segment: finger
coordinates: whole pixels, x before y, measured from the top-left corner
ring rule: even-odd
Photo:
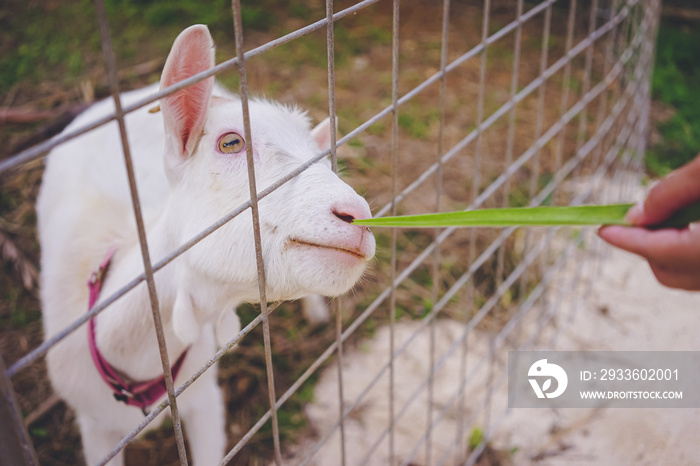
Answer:
[[[692,291],[700,291],[700,271],[697,270],[681,271],[650,262],[650,266],[655,276],[660,283],[668,287]]]
[[[667,229],[652,231],[641,228],[614,226],[608,226],[600,229],[598,233],[600,237],[610,244],[614,246],[641,256],[654,263],[668,267],[674,267],[680,270],[698,269],[700,262],[700,230],[696,228],[679,230],[673,229]]]
[[[660,181],[651,189],[645,201],[632,208],[627,216],[628,220],[637,225],[651,225],[659,223],[666,219],[674,212],[700,199],[700,160],[700,155],[684,166],[676,170]]]

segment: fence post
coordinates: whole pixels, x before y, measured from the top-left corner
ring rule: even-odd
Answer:
[[[0,420],[0,454],[3,464],[22,466],[38,466],[38,461],[31,440],[29,436],[20,410],[17,404],[11,382],[6,373],[5,363],[0,353]]]

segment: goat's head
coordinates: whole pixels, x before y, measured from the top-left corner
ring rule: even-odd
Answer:
[[[252,147],[258,192],[329,147],[330,131],[328,119],[311,131],[308,119],[303,112],[264,100],[250,101],[251,141],[246,141],[240,100],[236,97],[215,92],[212,77],[160,100],[166,132],[165,167],[172,188],[168,207],[177,225],[172,228],[180,242],[188,239],[250,198],[245,146]],[[313,165],[260,201],[260,223],[269,300],[292,299],[313,293],[337,295],[345,292],[357,282],[375,252],[375,239],[366,228],[351,224],[352,219],[370,217],[370,211],[366,201],[333,173],[327,159]],[[184,262],[196,275],[235,286],[243,299],[257,300],[257,271],[250,209],[246,210],[184,255]],[[184,30],[175,42],[164,69],[160,86],[165,87],[214,66],[214,46],[206,26],[197,25]]]

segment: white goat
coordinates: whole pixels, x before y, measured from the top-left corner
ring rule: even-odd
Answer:
[[[262,189],[329,146],[330,128],[327,120],[311,131],[307,117],[302,111],[259,99],[250,102],[252,141],[245,141],[240,99],[215,85],[212,77],[160,101],[161,113],[150,113],[145,108],[127,116],[126,120],[151,255],[154,263],[249,198],[245,145],[252,143],[258,189]],[[88,289],[86,282],[111,248],[116,249],[98,300],[102,301],[143,271],[116,122],[111,123],[57,148],[49,155],[37,205],[39,236],[42,250],[42,297],[45,334],[48,339],[87,311]],[[368,229],[351,224],[351,219],[370,217],[368,204],[333,173],[327,161],[322,160],[259,202],[268,300],[296,299],[310,294],[339,295],[351,288],[363,273],[375,250],[375,241]],[[224,311],[230,316],[238,303],[259,301],[259,295],[251,216],[249,209],[155,274],[155,278],[170,361],[174,362],[189,348],[175,383],[179,385],[215,351],[214,325]],[[86,332],[83,327],[50,350],[47,359],[50,378],[57,393],[75,409],[88,464],[99,462],[144,416],[138,408],[115,401],[111,388],[103,381],[92,361]],[[96,345],[105,360],[124,378],[134,381],[150,380],[162,374],[146,285],[141,284],[96,316]],[[195,465],[216,464],[226,449],[225,412],[215,370],[209,370],[177,399],[186,429]],[[159,84],[164,88],[214,65],[214,45],[206,26],[196,25],[184,30],[174,42]],[[111,98],[92,106],[69,126],[66,132],[113,112]],[[122,95],[125,106],[155,92],[157,85]],[[124,462],[120,453],[110,465]]]

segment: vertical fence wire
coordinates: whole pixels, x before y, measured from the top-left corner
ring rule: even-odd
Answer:
[[[560,115],[562,115],[569,109],[569,96],[571,85],[571,74],[572,62],[568,61],[564,68],[561,90]],[[565,55],[569,54],[573,46],[573,42],[576,20],[577,0],[570,0],[569,9],[569,14],[567,22],[567,29],[565,45]],[[555,171],[559,169],[563,163],[562,159],[566,134],[566,126],[558,135],[555,152]]]
[[[548,3],[545,13],[542,36],[542,42],[540,54],[539,75],[542,76],[547,68],[549,57],[549,44],[551,28],[552,4]],[[535,140],[538,140],[542,135],[546,96],[546,80],[538,87],[537,108],[537,112],[535,127]],[[528,198],[532,199],[536,194],[539,182],[541,168],[540,163],[541,147],[538,146],[532,159],[529,184]],[[527,270],[520,281],[519,292],[519,296],[524,296],[526,291],[531,272]],[[525,233],[524,242],[524,250],[527,251],[530,246],[532,234],[531,230],[527,229]],[[540,264],[544,270],[544,262]]]
[[[440,65],[441,76],[440,80],[438,110],[439,114],[439,127],[437,157],[437,169],[435,173],[435,212],[441,212],[441,199],[443,192],[443,169],[442,158],[444,154],[444,140],[447,72],[446,72],[449,35],[450,7],[450,0],[443,0],[441,40]],[[429,328],[429,374],[427,402],[427,438],[425,450],[425,464],[430,466],[432,455],[432,435],[434,396],[434,381],[433,377],[435,361],[435,342],[436,320],[433,319]],[[433,307],[438,301],[441,281],[440,274],[441,270],[440,263],[440,245],[439,238],[441,230],[436,228],[433,232],[435,246],[433,253],[432,276],[431,312]]]
[[[490,0],[484,0],[483,8],[481,44],[484,44],[482,52],[481,59],[478,102],[477,105],[477,128],[480,128],[483,120],[484,93],[486,70],[486,39],[488,35],[488,21],[490,9]],[[480,189],[481,149],[482,133],[480,129],[477,135],[476,148],[474,159],[474,173],[472,179],[472,202],[476,202]],[[465,298],[465,322],[469,322],[474,302],[476,298],[476,288],[474,284],[473,277],[466,283]],[[469,243],[468,262],[473,264],[476,254],[476,229],[471,229]],[[466,371],[467,356],[468,349],[465,343],[463,348],[460,371]],[[464,417],[460,416],[458,432],[458,436],[462,436],[466,429]],[[464,386],[460,386],[461,401],[464,402]]]
[[[398,155],[399,143],[399,109],[398,104],[399,86],[400,4],[400,0],[393,0],[392,9],[392,95],[391,172],[391,215],[396,216],[398,212],[397,200],[399,161]],[[389,426],[388,455],[390,463],[394,465],[395,445],[395,426],[394,422],[395,410],[395,368],[393,355],[395,350],[395,338],[397,291],[397,228],[391,228],[390,250],[390,291],[389,314],[389,387],[388,400]]]
[[[129,185],[130,193],[137,229],[140,248],[145,274],[152,314],[171,414],[180,463],[183,466],[187,466],[187,457],[179,412],[175,396],[173,379],[166,344],[152,265],[150,257],[145,228],[136,182],[130,147],[128,139],[124,113],[121,103],[115,56],[113,50],[107,17],[103,0],[95,0],[95,7],[97,13],[103,52],[108,72],[108,77],[117,120]]]
[[[635,131],[632,137],[632,141],[630,145],[626,147],[620,162],[619,167],[612,181],[614,188],[617,188],[617,194],[613,194],[614,198],[619,201],[623,196],[627,184],[626,180],[631,162],[638,143],[639,135],[636,130],[641,126],[639,124],[635,126]],[[644,10],[644,16],[640,22],[639,15],[642,14],[640,7],[635,7],[630,16],[628,35],[632,39],[638,36],[639,28],[647,25],[646,24],[647,15],[651,9]],[[642,43],[634,68],[629,69],[629,74],[625,76],[625,79],[634,80],[640,70],[639,66],[644,57],[645,47]],[[641,103],[638,99],[632,102],[635,111],[641,111],[640,107]]]
[[[243,30],[240,0],[232,0],[236,52],[238,60],[240,96],[246,144],[246,154],[252,218],[258,278],[259,293],[262,322],[268,395],[270,406],[270,418],[272,426],[274,457],[277,466],[282,466],[282,461],[274,379],[274,369],[272,357],[269,315],[269,309],[267,305],[265,267],[262,249],[258,203],[258,194],[256,185],[253,146],[248,101],[248,89],[243,42]]]
[[[519,79],[519,72],[522,34],[522,26],[523,0],[518,0],[516,8],[516,20],[518,25],[515,31],[514,37],[513,70],[511,77],[510,96],[511,100],[516,96]],[[509,110],[508,117],[507,143],[505,158],[506,167],[512,164],[514,148],[515,136],[516,110],[517,106],[515,105]],[[496,285],[498,286],[502,280],[504,266],[506,247],[501,247],[498,252],[496,272]],[[510,204],[510,200],[511,182],[509,179],[504,186],[502,206],[507,208]]]
[[[582,86],[582,92],[585,94],[590,89],[591,75],[593,60],[593,55],[594,49],[591,47],[587,49],[585,57],[584,74]],[[589,107],[587,104],[583,109],[579,118],[579,125],[576,143],[576,151],[585,143],[585,136]],[[588,37],[595,31],[599,0],[593,0],[590,7],[589,18]]]
[[[466,433],[466,376],[468,369],[468,347],[469,339],[467,333],[461,344],[459,367],[459,376],[457,412],[457,426],[454,443],[461,446]],[[466,287],[464,292],[466,313],[470,310],[470,303],[469,299],[471,295],[469,291],[470,287]],[[455,451],[454,463],[457,464],[465,455],[461,448],[456,448]],[[465,325],[465,331],[468,329]]]
[[[568,56],[573,46],[574,35],[576,23],[576,18],[577,0],[569,0],[568,16],[566,26],[566,32],[564,56]],[[572,61],[567,61],[564,68],[561,86],[561,96],[559,112],[560,116],[565,114],[569,107],[569,98],[571,83],[571,75]],[[554,150],[554,171],[556,172],[563,165],[563,155],[565,142],[567,131],[567,126],[564,126],[558,134]],[[545,271],[548,262],[551,262],[553,252],[550,247],[550,251],[542,257],[541,269]],[[556,205],[557,201],[558,189],[552,193],[552,202]]]
[[[477,115],[477,126],[479,127],[484,120],[486,91],[487,61],[488,46],[485,46],[481,52],[479,88]],[[483,131],[479,130],[477,134],[474,162],[475,166],[474,170],[473,185],[472,193],[475,200],[480,192],[483,145],[484,138]],[[482,26],[482,36],[481,41],[484,45],[488,36],[491,8],[491,0],[484,0]],[[472,251],[476,252],[476,229],[471,229],[470,246],[470,257],[472,257]],[[474,291],[471,300],[475,300],[478,292],[473,277],[472,277],[470,289]],[[487,430],[489,421],[488,416],[484,417],[484,429]]]
[[[592,47],[586,50],[585,59],[584,72],[582,84],[582,93],[587,93],[590,87],[594,48]],[[579,117],[579,125],[576,140],[576,151],[580,150],[581,146],[585,143],[585,137],[588,120],[589,105],[587,104],[583,109]],[[577,300],[569,311],[567,316],[563,317],[564,324],[557,327],[553,333],[551,339],[551,347],[555,348],[557,339],[561,330],[567,326],[575,314],[580,302]],[[598,0],[593,0],[591,4],[588,21],[588,35],[590,36],[596,28],[596,21],[598,10]],[[581,231],[580,236],[588,239],[592,229],[590,228],[585,228]],[[583,181],[583,176],[579,175],[580,169],[579,165],[574,174],[574,178]],[[583,268],[578,268],[576,272],[579,280],[583,273]],[[588,282],[593,283],[590,277]]]
[[[326,36],[327,48],[328,82],[329,115],[330,125],[330,150],[332,170],[336,173],[338,172],[336,140],[336,130],[337,126],[336,119],[335,80],[335,54],[334,45],[333,0],[326,0],[327,32]],[[346,444],[344,415],[345,409],[343,368],[344,368],[342,335],[343,321],[343,313],[339,298],[335,298],[332,303],[335,316],[337,372],[338,388],[338,406],[340,445],[340,464],[344,466],[346,462]]]
[[[6,369],[4,361],[0,353],[0,415],[3,420],[0,424],[0,458],[12,465],[21,466],[39,466],[39,462],[18,403],[14,391],[11,380],[5,373]]]
[[[613,60],[614,46],[616,41],[617,27],[609,33],[603,54],[603,72],[606,74],[613,65]],[[592,252],[591,254],[594,259],[590,265],[592,277],[600,276],[602,264],[601,251],[604,246],[595,241],[592,246]],[[600,126],[607,111],[608,103],[610,92],[602,93],[598,100],[598,110],[596,116],[596,126]],[[610,11],[610,15],[614,15],[619,8],[619,4],[621,0],[612,0]],[[603,154],[602,146],[594,156],[593,163],[597,165],[602,160]],[[588,284],[585,295],[589,295],[593,285],[592,279]],[[604,202],[604,195],[600,194],[596,196],[596,202]]]

